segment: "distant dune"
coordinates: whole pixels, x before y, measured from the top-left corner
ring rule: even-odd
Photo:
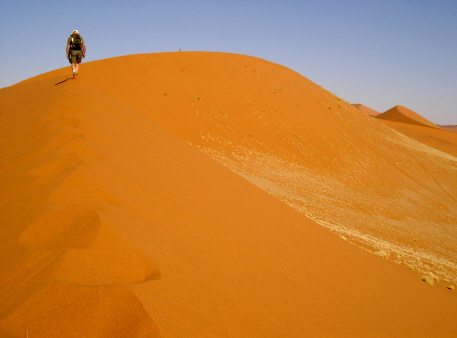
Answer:
[[[380,114],[381,113],[377,111],[366,106],[362,104],[353,104],[351,105],[357,108],[363,112],[371,116],[376,116]]]
[[[1,117],[0,216],[0,337],[378,337],[457,336],[457,293],[447,288],[457,282],[457,156],[445,143],[454,141],[440,136],[432,146],[400,133],[385,120],[374,119],[286,67],[252,57],[226,53],[184,52],[125,56],[81,64],[79,79],[69,80],[70,68],[56,70],[0,90]],[[415,138],[433,138],[425,129],[457,136],[429,125],[403,108],[396,108],[392,115],[412,118]]]
[[[452,126],[446,128],[436,125],[409,109],[399,106],[397,106],[376,117],[382,120],[385,124],[404,135],[421,143],[454,156],[457,157],[457,134],[450,134],[449,131],[452,131]]]
[[[449,131],[456,132],[457,132],[457,125],[437,125],[441,128]]]
[[[418,125],[401,123],[387,120],[383,120],[384,123],[393,129],[408,137],[428,146],[453,156],[457,158],[457,133],[450,132],[451,130],[432,128]]]
[[[430,121],[419,115],[413,111],[403,106],[398,105],[377,116],[375,118],[391,121],[429,127],[435,128],[439,128],[438,126]]]

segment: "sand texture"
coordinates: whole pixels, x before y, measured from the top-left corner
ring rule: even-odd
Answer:
[[[430,337],[457,337],[457,293],[447,287],[457,282],[457,158],[455,133],[442,130],[401,107],[383,120],[375,119],[286,67],[249,56],[207,52],[176,52],[125,56],[82,64],[77,80],[69,80],[70,68],[56,70],[0,90],[1,165],[0,170],[0,337]]]

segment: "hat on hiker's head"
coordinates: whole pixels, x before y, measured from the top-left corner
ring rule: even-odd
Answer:
[[[79,34],[78,30],[74,30],[73,33],[74,34]]]

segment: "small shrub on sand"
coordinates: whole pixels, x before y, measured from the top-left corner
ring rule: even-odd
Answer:
[[[439,282],[439,278],[435,276],[432,274],[430,275],[423,276],[421,280],[425,282],[431,284],[429,285],[433,285],[437,282]]]
[[[454,285],[450,285],[447,287],[448,289],[453,291],[454,289]]]

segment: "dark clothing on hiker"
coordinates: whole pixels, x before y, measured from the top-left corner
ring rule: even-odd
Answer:
[[[82,60],[85,56],[85,48],[84,39],[78,34],[73,34],[67,38],[67,46],[69,46],[70,51],[69,60],[70,58],[70,63],[81,63]],[[74,41],[79,39],[80,40],[78,44],[74,43],[76,42]]]
[[[67,40],[66,51],[66,55],[69,60],[71,64],[74,79],[78,75],[79,65],[81,63],[83,58],[85,58],[86,51],[86,47],[84,41],[84,39],[80,36],[78,31],[74,30]]]
[[[83,54],[81,50],[71,50],[69,57],[70,63],[74,64],[77,63],[77,64],[81,63],[83,56]]]

